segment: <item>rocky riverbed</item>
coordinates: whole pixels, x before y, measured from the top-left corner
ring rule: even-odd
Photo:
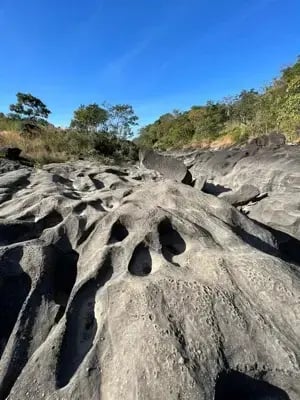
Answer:
[[[178,177],[174,172],[177,168],[172,159],[171,166],[172,173],[168,174],[168,160],[161,163],[156,157],[153,169],[144,156],[142,165],[106,166],[90,161],[48,165],[40,169],[23,166],[13,161],[0,161],[0,399],[21,400],[27,399],[69,400],[170,399],[179,400],[300,400],[300,230],[300,163],[298,146],[280,146],[276,148],[237,149],[215,152],[190,151],[173,154],[180,164]]]

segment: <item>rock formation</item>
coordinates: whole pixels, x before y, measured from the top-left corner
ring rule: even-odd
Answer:
[[[139,155],[140,161],[141,166],[151,170],[155,170],[162,174],[166,178],[170,179],[187,184],[192,184],[192,178],[191,174],[186,167],[183,162],[172,157],[149,150],[141,150]]]
[[[265,400],[298,400],[300,396],[300,275],[297,260],[289,259],[273,233],[245,215],[227,201],[149,170],[132,166],[125,168],[104,166],[91,162],[81,162],[49,165],[41,169],[22,167],[12,171],[9,164],[1,165],[0,190],[0,399],[19,400],[117,400],[121,399],[218,400],[252,399]],[[241,157],[233,152],[229,158],[235,167],[212,168],[212,155],[197,155],[192,171],[195,178],[205,173],[212,185],[237,189],[243,184],[253,184],[260,193],[268,191],[268,197],[259,202],[261,209],[264,201],[275,201],[277,188],[284,188],[280,208],[287,215],[292,214],[291,207],[297,200],[289,198],[297,183],[296,165],[277,151],[263,162],[257,155],[258,167],[249,174],[250,156]],[[290,174],[278,173],[284,162]]]

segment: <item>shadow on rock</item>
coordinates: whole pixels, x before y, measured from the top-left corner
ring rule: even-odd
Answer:
[[[242,373],[234,371],[230,371],[228,372],[222,372],[219,376],[216,383],[215,396],[214,400],[285,400],[290,400],[288,394],[283,390],[275,386],[261,380],[252,378]]]

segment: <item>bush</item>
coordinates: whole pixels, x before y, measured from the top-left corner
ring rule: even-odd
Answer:
[[[38,136],[41,132],[42,131],[41,128],[36,122],[32,121],[22,121],[21,124],[21,133],[30,137]]]
[[[52,162],[62,162],[70,160],[75,160],[80,158],[101,160],[105,162],[111,162],[116,159],[119,162],[132,160],[134,161],[138,159],[138,148],[133,142],[118,138],[112,134],[102,133],[94,133],[82,132],[72,129],[64,129],[56,128],[52,125],[47,123],[41,124],[40,122],[29,120],[22,120],[9,118],[0,114],[0,146],[8,146],[17,147],[22,150],[22,156],[26,157],[40,164]]]
[[[103,134],[96,134],[94,137],[94,148],[98,154],[105,156],[124,159],[128,160],[132,160],[134,161],[138,159],[138,148],[133,142],[123,139],[117,138],[116,136],[102,133]]]
[[[220,137],[226,136],[231,137],[234,143],[240,143],[245,141],[249,138],[250,132],[250,128],[246,124],[236,123],[232,122],[234,123],[227,123],[225,127],[221,132]]]
[[[21,121],[5,117],[3,113],[0,117],[0,131],[20,131],[21,127]]]

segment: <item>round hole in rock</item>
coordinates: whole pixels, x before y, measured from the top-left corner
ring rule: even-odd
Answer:
[[[128,235],[129,234],[128,231],[124,225],[118,220],[112,226],[110,238],[108,244],[111,244],[123,241]]]
[[[144,242],[141,242],[135,249],[131,258],[128,269],[131,274],[137,276],[146,276],[150,274],[152,270],[152,260],[149,248],[148,247]]]

